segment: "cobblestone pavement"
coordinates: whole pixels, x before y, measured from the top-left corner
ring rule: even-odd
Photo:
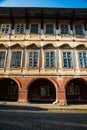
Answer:
[[[39,108],[33,108],[29,109],[25,107],[20,106],[20,108],[17,106],[13,107],[9,106],[0,106],[0,130],[87,130],[87,114],[85,113],[64,113],[54,112],[50,112],[43,110]]]

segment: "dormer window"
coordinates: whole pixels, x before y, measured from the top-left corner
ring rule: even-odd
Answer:
[[[16,33],[19,34],[23,34],[24,32],[24,24],[17,24],[15,30],[16,28]]]
[[[11,30],[11,25],[9,24],[2,24],[1,27],[1,31],[0,32],[4,34],[9,34]]]

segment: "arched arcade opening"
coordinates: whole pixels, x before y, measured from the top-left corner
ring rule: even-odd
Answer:
[[[16,82],[12,79],[8,78],[3,78],[1,79],[0,80],[0,101],[17,101],[18,99],[18,86]]]
[[[55,101],[56,99],[56,89],[54,85],[50,80],[42,78],[43,79],[38,79],[32,82],[29,87],[28,92],[28,101],[33,102],[39,102],[42,103],[40,102],[44,103],[48,102],[51,103]]]
[[[73,104],[78,103],[87,103],[87,84],[85,80],[80,78],[74,78],[76,79],[72,79],[71,82],[70,80],[66,87],[66,96],[67,102],[68,104],[71,103],[75,103]]]

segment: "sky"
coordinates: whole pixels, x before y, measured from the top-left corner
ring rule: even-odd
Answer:
[[[0,0],[0,7],[58,7],[73,8],[87,8],[87,0]]]

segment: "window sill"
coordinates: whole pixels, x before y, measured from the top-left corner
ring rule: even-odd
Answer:
[[[23,69],[19,67],[19,68],[14,67],[9,69],[12,71],[13,70],[19,70]]]
[[[84,37],[83,33],[82,35],[76,35],[76,38],[84,38]]]

